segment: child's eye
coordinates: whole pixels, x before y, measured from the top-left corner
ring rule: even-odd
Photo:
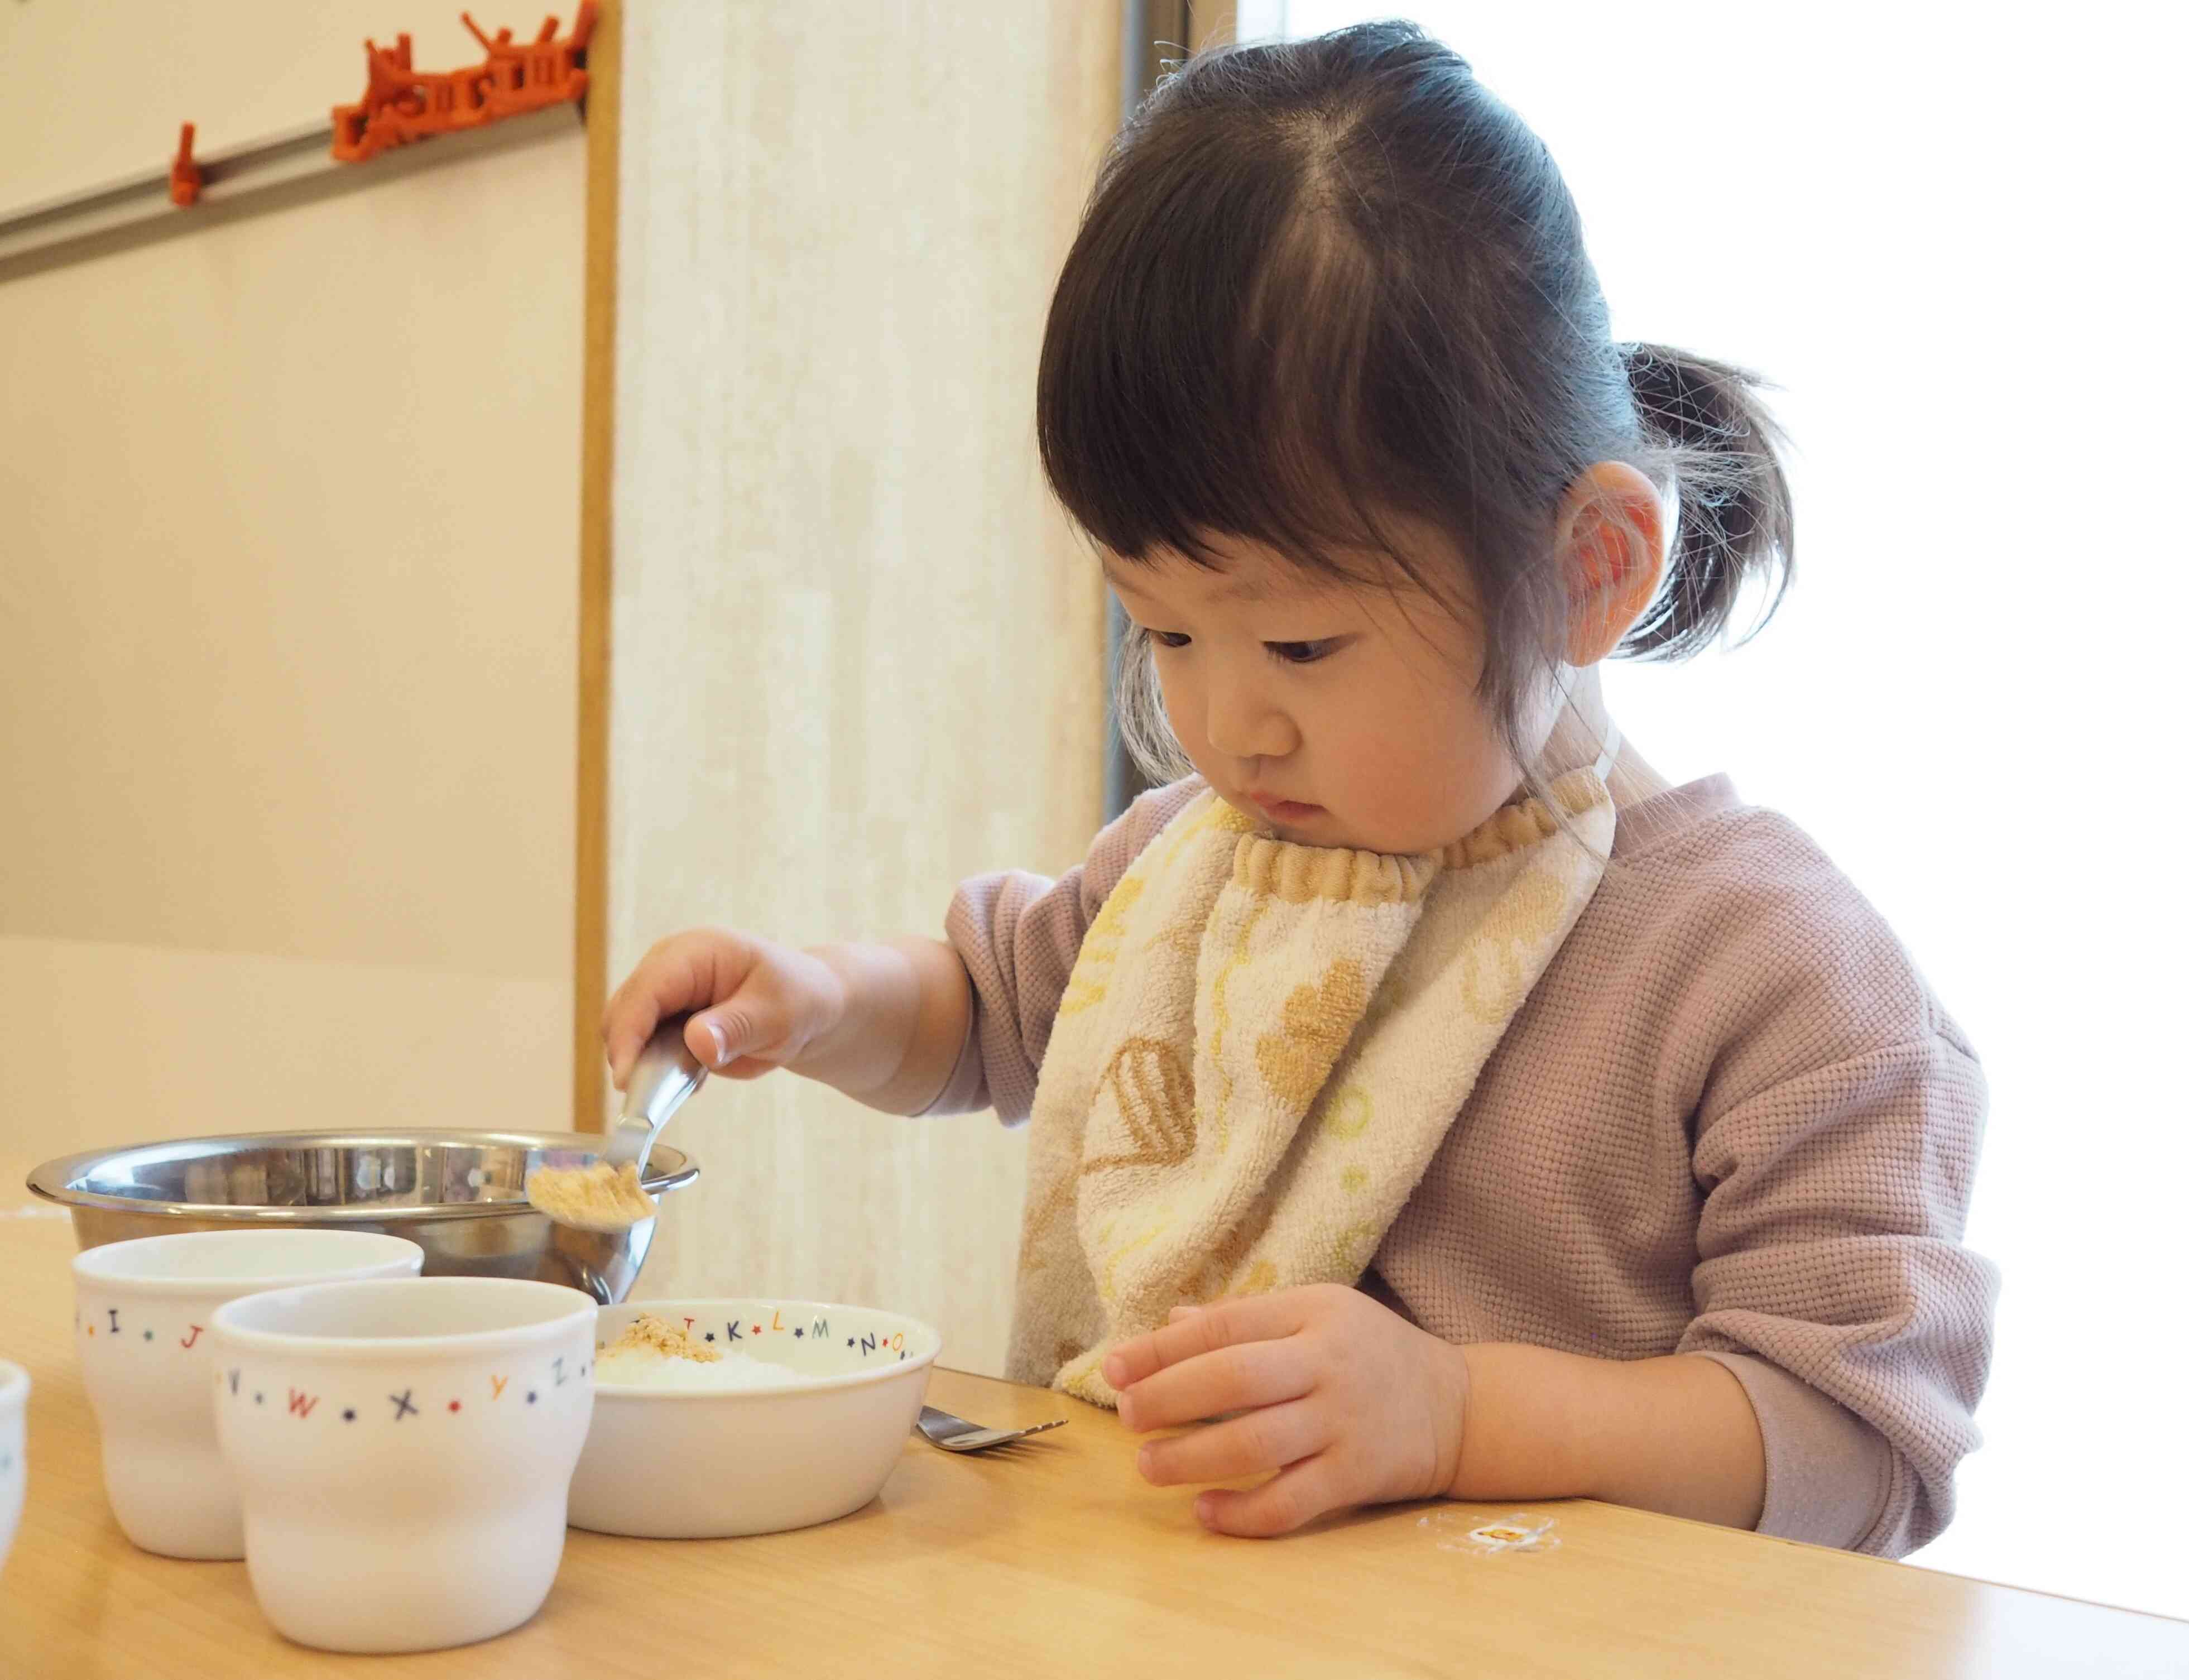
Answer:
[[[1265,648],[1273,657],[1284,663],[1297,665],[1310,664],[1324,659],[1337,649],[1341,638],[1325,638],[1313,641],[1296,642],[1276,642],[1265,643]]]
[[[1180,648],[1191,643],[1191,636],[1183,633],[1157,631],[1150,631],[1146,633],[1157,644],[1168,648]]]

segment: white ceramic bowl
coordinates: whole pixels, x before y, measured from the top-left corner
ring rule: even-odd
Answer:
[[[641,1537],[694,1538],[762,1534],[828,1522],[874,1500],[895,1466],[918,1417],[942,1338],[933,1327],[897,1314],[811,1301],[723,1298],[659,1300],[600,1309],[597,1341],[611,1344],[642,1311],[689,1324],[693,1337],[786,1367],[799,1379],[791,1385],[760,1390],[668,1389],[610,1382],[597,1383],[592,1428],[570,1491],[570,1521],[582,1529]]]
[[[517,1280],[440,1277],[325,1286],[254,1296],[223,1305],[213,1316],[215,1411],[221,1447],[241,1487],[248,1574],[262,1610],[282,1635],[331,1651],[389,1652],[441,1649],[493,1637],[527,1621],[544,1601],[560,1564],[569,1482],[592,1414],[593,1299],[563,1286]]]
[[[23,1507],[27,1474],[25,1454],[25,1411],[30,1389],[28,1375],[20,1366],[0,1360],[0,1568],[4,1568]]]
[[[99,1432],[105,1487],[114,1513],[130,1541],[144,1550],[177,1558],[235,1559],[244,1556],[241,1513],[234,1480],[222,1462],[214,1434],[209,1323],[217,1307],[245,1294],[327,1280],[416,1276],[423,1259],[418,1244],[385,1234],[286,1230],[178,1234],[105,1245],[75,1255],[76,1345]]]

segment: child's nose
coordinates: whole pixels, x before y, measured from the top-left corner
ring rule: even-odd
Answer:
[[[1218,753],[1234,759],[1277,758],[1288,755],[1299,745],[1298,733],[1287,715],[1248,686],[1219,685],[1210,695],[1205,728],[1208,745]]]

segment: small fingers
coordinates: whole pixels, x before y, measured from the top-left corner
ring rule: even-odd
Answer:
[[[752,1059],[772,1062],[771,1053],[784,1050],[792,1034],[792,1024],[783,1000],[749,982],[729,1001],[692,1017],[686,1026],[686,1045],[710,1070],[725,1070],[738,1061]]]
[[[1158,1371],[1227,1346],[1292,1335],[1302,1328],[1304,1321],[1298,1291],[1287,1290],[1267,1295],[1230,1298],[1182,1315],[1177,1315],[1162,1328],[1120,1344],[1104,1360],[1103,1376],[1119,1392]]]
[[[686,1050],[704,1066],[718,1072],[726,1071],[733,1051],[719,1019],[710,1015],[694,1012],[685,1022],[682,1038]]]
[[[652,947],[613,993],[604,1011],[602,1032],[604,1054],[615,1086],[624,1089],[634,1062],[663,1018],[683,1010],[703,1010],[730,1001],[753,970],[754,947],[749,939],[721,929],[693,929],[665,938]],[[687,1023],[686,1046],[707,1066],[716,1066],[715,1044],[703,1027]]]
[[[1225,1480],[1284,1468],[1321,1451],[1331,1443],[1328,1425],[1315,1407],[1303,1401],[1256,1408],[1244,1415],[1171,1439],[1148,1442],[1141,1447],[1137,1465],[1143,1478],[1157,1486]]]
[[[1302,1398],[1313,1389],[1315,1375],[1309,1350],[1297,1337],[1225,1346],[1159,1370],[1119,1392],[1119,1418],[1129,1429],[1142,1431],[1189,1423],[1234,1411],[1279,1405]]]
[[[1212,1531],[1245,1537],[1266,1538],[1289,1533],[1324,1514],[1354,1502],[1342,1492],[1327,1451],[1295,1463],[1259,1487],[1244,1491],[1212,1489],[1197,1496],[1195,1506],[1196,1518]]]
[[[660,1010],[650,991],[637,984],[643,970],[635,971],[611,998],[604,1013],[602,1031],[603,1050],[614,1088],[624,1089],[632,1064],[659,1021]]]

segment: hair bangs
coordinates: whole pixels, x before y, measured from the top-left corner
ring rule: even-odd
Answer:
[[[1043,347],[1037,400],[1038,435],[1046,474],[1066,509],[1103,547],[1134,562],[1166,552],[1213,567],[1212,538],[1268,546],[1306,569],[1357,579],[1366,574],[1360,554],[1395,555],[1389,528],[1394,506],[1389,457],[1371,453],[1377,431],[1368,393],[1380,275],[1375,258],[1316,201],[1311,159],[1268,156],[1232,169],[1203,152],[1137,201],[1131,220],[1105,213],[1111,199],[1100,190],[1057,289]],[[1111,167],[1150,166],[1128,150]]]

